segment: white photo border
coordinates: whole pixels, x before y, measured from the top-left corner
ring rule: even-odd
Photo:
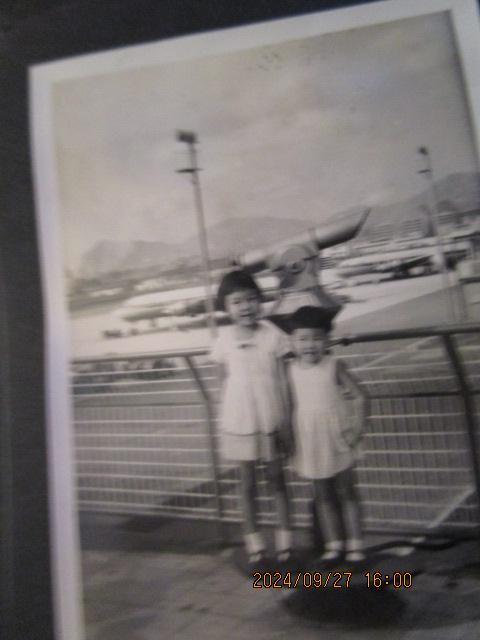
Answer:
[[[303,15],[132,46],[32,66],[29,70],[30,98],[30,122],[36,217],[38,230],[42,288],[45,313],[47,436],[52,570],[55,608],[56,637],[60,640],[80,640],[84,639],[78,525],[75,498],[72,420],[70,401],[69,376],[70,346],[66,294],[62,263],[62,245],[57,176],[54,149],[54,124],[51,97],[53,84],[63,80],[82,77],[235,51],[328,33],[332,33],[426,15],[447,12],[451,18],[465,86],[477,157],[480,153],[480,26],[477,0],[387,0],[340,9]]]

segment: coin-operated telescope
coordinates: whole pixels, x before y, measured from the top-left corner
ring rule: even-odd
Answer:
[[[348,216],[335,219],[272,246],[267,249],[248,252],[237,258],[234,263],[253,274],[268,270],[278,277],[278,296],[269,312],[269,318],[282,328],[286,329],[286,318],[301,306],[317,306],[323,308],[329,318],[333,319],[342,308],[341,302],[325,290],[320,283],[320,268],[319,251],[351,240],[358,234],[367,219],[370,209],[363,209]]]

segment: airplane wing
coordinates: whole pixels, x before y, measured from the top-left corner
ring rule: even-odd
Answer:
[[[388,272],[393,272],[402,273],[413,267],[431,263],[431,255],[425,253],[424,255],[407,258],[398,258],[385,261],[376,266],[374,270],[381,273]]]

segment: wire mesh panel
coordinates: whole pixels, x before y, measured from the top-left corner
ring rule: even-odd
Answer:
[[[133,513],[156,513],[217,518],[214,487],[215,477],[212,461],[208,416],[204,399],[191,367],[184,357],[175,356],[170,358],[113,360],[105,362],[85,361],[75,363],[73,381],[76,465],[79,507],[88,510]],[[203,376],[202,365],[195,374]],[[205,386],[211,384],[205,374]]]
[[[444,345],[439,337],[428,337],[424,338],[391,341],[385,340],[376,344],[376,355],[368,357],[362,353],[362,363],[358,362],[354,349],[360,345],[353,345],[347,349],[348,353],[344,355],[343,350],[338,350],[338,356],[345,360],[351,371],[357,377],[369,396],[382,396],[389,397],[431,394],[440,395],[458,390],[458,383],[448,358],[445,353]],[[379,353],[380,347],[383,353]]]
[[[220,393],[216,367],[209,362],[204,351],[159,356],[74,362],[73,387],[78,496],[80,509],[129,513],[170,515],[240,522],[242,515],[239,494],[239,470],[230,462],[223,460],[217,419]],[[475,394],[480,382],[480,333],[456,333],[447,346],[445,332],[430,336],[424,332],[406,337],[356,338],[352,344],[335,347],[336,356],[344,361],[370,398],[369,417],[358,456],[356,476],[366,530],[431,532],[441,527],[460,530],[479,525],[472,447],[471,424],[478,431],[479,403]],[[286,465],[286,477],[294,525],[301,527],[311,526],[311,486]],[[257,465],[257,510],[261,523],[275,523],[275,507],[263,465]],[[469,422],[466,396],[471,397],[473,410]]]
[[[441,524],[451,524],[451,517],[467,497],[474,494],[474,484],[470,469],[469,450],[461,404],[457,397],[377,399],[372,401],[368,429],[363,442],[363,452],[357,467],[359,489],[365,512],[365,523],[373,528],[433,529]]]
[[[480,391],[480,333],[474,333],[472,334],[458,334],[454,336],[454,342],[464,368],[468,383],[472,391]]]
[[[444,335],[417,337],[393,341],[385,340],[375,343],[377,348],[383,345],[384,353],[358,363],[351,356],[351,370],[358,378],[371,398],[369,419],[357,468],[358,484],[364,510],[365,526],[376,529],[430,530],[445,526],[470,527],[478,524],[478,514],[474,476],[472,472],[472,453],[468,433],[462,390],[455,364],[445,344]],[[347,358],[352,355],[357,345],[352,345]],[[463,336],[469,344],[473,337]]]

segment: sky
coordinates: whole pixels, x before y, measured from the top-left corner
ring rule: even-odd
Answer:
[[[62,228],[67,267],[76,270],[82,254],[100,240],[129,241],[134,239],[182,242],[196,233],[192,187],[186,175],[175,171],[187,165],[186,146],[175,140],[176,129],[193,129],[199,137],[198,151],[207,227],[232,217],[270,216],[319,222],[352,207],[383,205],[409,197],[424,188],[416,148],[421,145],[429,146],[437,179],[454,172],[478,170],[459,67],[449,21],[443,13],[225,54],[57,82],[53,94],[56,157],[59,181]]]

